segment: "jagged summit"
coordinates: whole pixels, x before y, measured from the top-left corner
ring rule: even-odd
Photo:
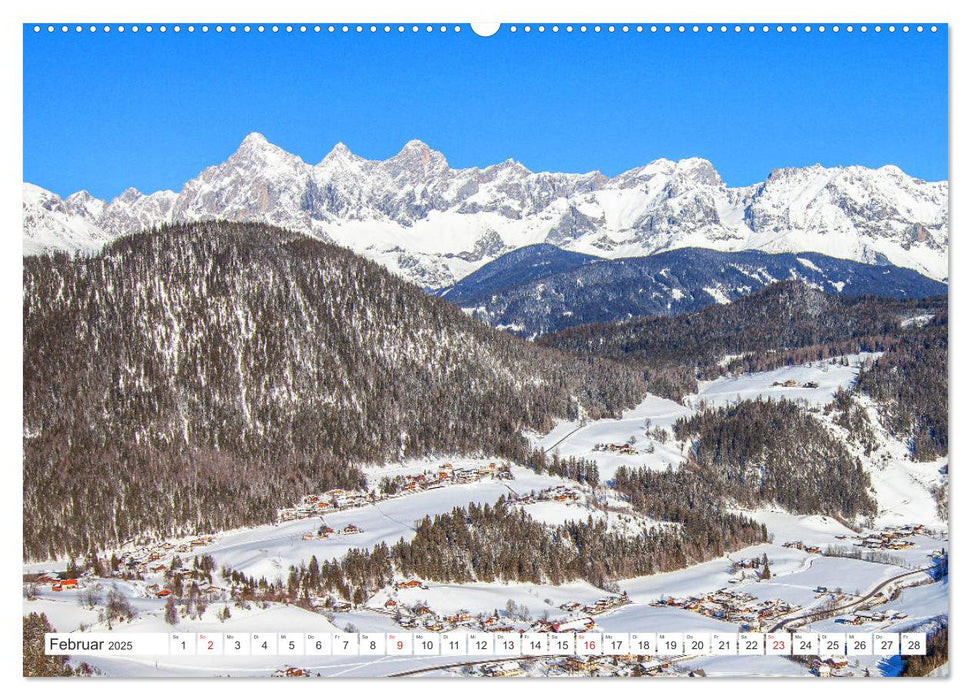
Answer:
[[[269,144],[268,140],[266,139],[264,135],[258,132],[251,132],[245,137],[241,143],[240,148],[248,147],[249,148],[258,148]]]
[[[245,137],[238,148],[226,162],[234,162],[254,160],[263,162],[268,161],[288,161],[303,162],[301,158],[270,142],[261,133],[253,132]]]
[[[324,158],[324,160],[336,158],[348,157],[352,156],[356,157],[344,143],[338,142]]]
[[[414,174],[424,174],[434,170],[448,169],[447,162],[443,154],[433,149],[421,140],[414,139],[407,142],[398,154],[383,163],[391,166],[401,165]]]
[[[412,139],[407,142],[404,145],[398,155],[411,152],[427,152],[431,150],[428,144],[419,139]]]
[[[143,196],[139,190],[133,187],[129,187],[119,195],[116,201],[125,202],[132,202],[136,201]]]

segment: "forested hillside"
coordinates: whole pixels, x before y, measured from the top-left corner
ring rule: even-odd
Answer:
[[[691,442],[693,451],[685,469],[700,468],[705,481],[713,485],[716,491],[745,507],[754,508],[764,505],[778,505],[793,513],[823,514],[850,519],[859,514],[875,514],[876,505],[869,494],[870,480],[862,465],[822,423],[793,401],[744,400],[733,406],[705,410],[675,422],[675,432],[678,439]]]
[[[948,455],[948,314],[946,308],[927,321],[926,325],[912,324],[900,335],[900,341],[892,345],[884,355],[861,372],[855,389],[872,397],[880,407],[881,417],[890,431],[910,443],[914,458],[921,461]]]
[[[513,251],[480,268],[440,294],[479,319],[529,338],[584,324],[613,322],[654,315],[672,316],[689,313],[716,303],[741,299],[781,280],[796,280],[851,299],[867,295],[902,299],[924,297],[946,293],[947,285],[924,277],[912,270],[886,265],[866,264],[814,253],[769,253],[758,251],[727,252],[690,248],[662,252],[642,257],[605,259],[571,253],[541,244]]]
[[[574,418],[581,406],[593,416],[614,414],[639,400],[644,389],[639,373],[599,359],[576,359],[493,330],[349,251],[264,225],[209,222],[121,238],[94,257],[43,256],[24,259],[24,486],[25,556],[48,557],[123,541],[138,533],[231,527],[268,521],[280,504],[309,491],[362,483],[355,464],[444,452],[522,454],[521,429],[547,430],[555,418]]]
[[[724,373],[762,370],[863,351],[883,351],[895,344],[909,319],[946,309],[946,296],[917,300],[900,300],[871,297],[853,299],[827,294],[795,280],[774,285],[729,304],[708,306],[702,310],[678,316],[647,317],[625,322],[579,326],[536,339],[538,344],[588,356],[618,359],[644,370],[652,391],[677,399],[696,390],[698,378],[712,378]]]

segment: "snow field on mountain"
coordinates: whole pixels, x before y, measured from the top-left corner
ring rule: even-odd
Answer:
[[[804,570],[778,576],[767,581],[743,583],[735,589],[749,593],[763,599],[781,599],[804,608],[812,607],[818,600],[813,590],[818,586],[823,586],[830,590],[840,589],[845,593],[853,595],[864,595],[882,581],[907,572],[904,567],[831,557],[817,557],[809,560]]]
[[[739,399],[745,400],[758,398],[771,399],[805,400],[809,405],[821,407],[831,402],[836,391],[840,388],[848,389],[855,380],[863,362],[878,359],[883,353],[860,353],[846,356],[847,366],[827,360],[815,362],[810,365],[794,365],[763,372],[720,377],[714,380],[699,382],[699,392],[687,398],[689,405],[696,406],[703,400],[708,407],[717,407],[729,405]],[[816,383],[818,387],[805,387],[810,383]],[[783,386],[788,382],[792,382],[795,386]]]
[[[559,586],[511,582],[479,582],[460,584],[426,583],[427,589],[402,589],[394,593],[394,597],[401,605],[412,606],[422,601],[437,612],[450,615],[463,610],[474,616],[480,613],[489,614],[505,608],[510,599],[518,605],[525,605],[532,616],[537,617],[547,614],[554,620],[567,615],[559,606],[569,602],[591,603],[604,596],[604,591],[584,581],[572,581]],[[389,598],[388,593],[377,593],[367,604],[372,607],[379,607]]]

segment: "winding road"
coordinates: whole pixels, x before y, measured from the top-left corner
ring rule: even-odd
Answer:
[[[823,617],[831,617],[842,612],[859,608],[872,599],[888,585],[893,582],[920,573],[926,573],[936,568],[932,566],[927,568],[904,572],[881,582],[868,593],[856,600],[836,607],[830,610],[822,611],[817,609],[815,613],[811,610],[792,617],[783,619],[770,628],[768,632],[775,632],[803,619],[815,617],[822,612],[829,613]]]

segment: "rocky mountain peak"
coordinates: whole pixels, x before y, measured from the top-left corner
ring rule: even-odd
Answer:
[[[142,193],[134,187],[129,187],[120,194],[113,202],[128,204],[134,203],[143,197]]]
[[[395,174],[403,171],[415,178],[421,178],[429,176],[430,174],[448,170],[448,164],[443,154],[431,148],[420,140],[414,139],[407,142],[398,154],[383,163]]]
[[[341,160],[351,158],[357,158],[345,144],[339,141],[324,158],[321,163],[334,160]]]
[[[244,138],[240,145],[227,161],[228,164],[247,167],[271,167],[285,165],[306,165],[299,157],[271,143],[261,134],[257,132],[252,132]]]
[[[712,186],[723,186],[723,181],[711,162],[703,158],[693,157],[680,160],[676,164],[675,171],[685,177],[701,185]]]

